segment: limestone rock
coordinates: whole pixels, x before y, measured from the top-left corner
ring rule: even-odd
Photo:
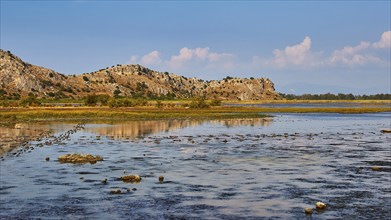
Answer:
[[[254,100],[279,99],[280,97],[275,91],[273,82],[266,78],[237,78],[227,77],[222,80],[216,80],[206,81],[196,78],[189,78],[171,73],[154,71],[139,65],[119,65],[110,67],[89,73],[73,75],[64,75],[43,67],[32,65],[23,61],[19,58],[8,51],[4,51],[0,49],[0,85],[2,89],[0,92],[8,96],[26,96],[31,93],[39,97],[80,98],[93,94],[107,94],[111,96],[116,92],[123,96],[168,96],[176,98],[190,98],[196,96],[203,96],[209,99],[232,100]]]

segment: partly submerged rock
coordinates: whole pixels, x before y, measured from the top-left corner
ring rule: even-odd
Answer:
[[[132,183],[139,183],[141,181],[141,177],[138,175],[125,175],[127,176],[123,176],[120,178],[123,182]]]
[[[316,208],[318,209],[322,209],[326,208],[326,204],[321,202],[317,202],[316,204]]]
[[[116,189],[112,190],[111,189],[110,194],[121,194],[121,190],[119,189],[114,190]]]
[[[312,214],[313,210],[312,208],[305,208],[304,210],[306,214]]]
[[[94,156],[90,154],[68,154],[61,156],[58,158],[59,162],[64,163],[80,163],[78,164],[85,163],[89,163],[94,164],[98,161],[103,161],[103,158],[100,156]]]
[[[374,166],[370,168],[374,171],[380,171],[382,168],[378,166]]]

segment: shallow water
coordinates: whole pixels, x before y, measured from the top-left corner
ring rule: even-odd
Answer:
[[[390,113],[375,114],[346,115],[334,114],[279,114],[271,119],[255,119],[207,121],[140,121],[111,124],[89,124],[71,128],[77,124],[52,123],[48,126],[55,131],[55,136],[32,142],[28,149],[19,150],[18,154],[10,153],[3,155],[0,168],[0,218],[34,218],[51,219],[55,218],[78,219],[89,218],[108,219],[295,219],[391,219],[391,134],[383,134],[379,130],[391,128]],[[103,156],[104,160],[95,164],[62,164],[57,161],[58,156],[76,152]],[[124,183],[117,178],[125,174],[138,174],[143,178],[139,184]],[[313,212],[312,216],[304,214],[305,207],[314,208],[317,200],[327,204],[327,209]],[[122,194],[111,194],[110,190],[120,189]],[[158,176],[165,176],[164,182],[159,183]],[[378,171],[371,170],[374,166],[379,167]],[[107,177],[107,185],[101,182]]]
[[[303,103],[297,102],[299,103],[274,103],[252,104],[224,104],[227,106],[241,106],[262,107],[283,108],[351,108],[372,107],[391,107],[391,103],[390,102],[386,103],[365,103],[343,102],[311,102],[305,103],[307,102],[301,102]]]

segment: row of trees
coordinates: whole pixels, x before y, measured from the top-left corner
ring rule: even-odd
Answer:
[[[325,94],[305,94],[301,95],[287,94],[279,94],[284,98],[290,100],[391,100],[391,94],[385,94],[365,95],[361,95],[345,94],[341,93],[335,94],[327,93]]]

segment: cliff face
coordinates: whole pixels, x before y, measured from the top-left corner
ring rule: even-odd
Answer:
[[[166,72],[160,72],[154,71],[139,65],[119,65],[89,73],[76,75],[70,75],[66,76],[51,70],[26,63],[11,53],[6,51],[0,50],[0,79],[1,93],[8,95],[15,95],[26,96],[31,92],[39,97],[65,97],[80,98],[90,94],[102,94],[139,97],[151,97],[168,96],[178,98],[189,98],[195,96],[203,96],[209,99],[242,100],[251,100],[274,99],[279,97],[274,89],[274,85],[269,79],[263,78],[252,79],[240,78],[234,78],[228,77],[222,80],[205,81],[197,78],[189,78]]]

